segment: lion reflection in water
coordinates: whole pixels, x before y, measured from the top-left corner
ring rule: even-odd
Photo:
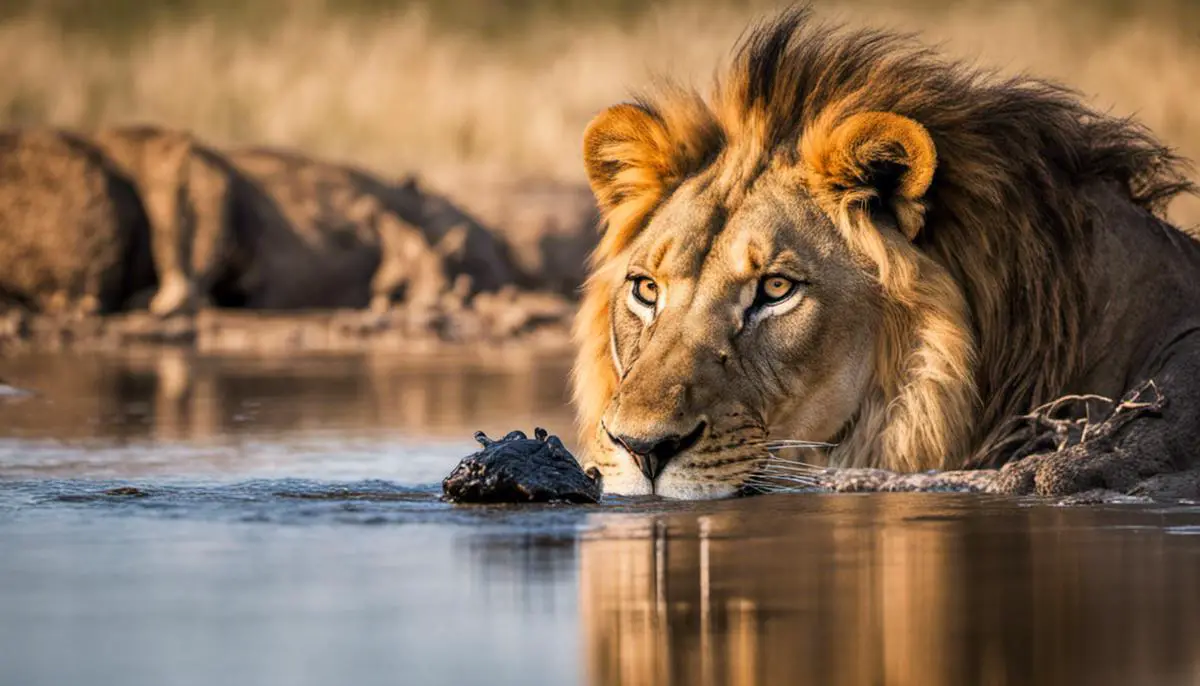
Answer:
[[[928,496],[890,496],[867,508],[841,508],[837,498],[824,498],[812,511],[792,512],[741,507],[700,517],[606,519],[580,546],[581,623],[590,684],[910,684],[914,685],[1148,683],[1193,683],[1200,675],[1200,593],[1188,564],[1145,564],[1146,558],[1165,555],[1173,539],[1181,547],[1185,539],[1159,533],[1135,537],[1116,529],[1095,534],[1123,539],[1118,554],[1108,542],[1062,546],[1057,533],[1066,523],[1101,529],[1103,514],[1090,510],[1029,509],[914,523],[932,512]],[[1002,531],[996,538],[977,534],[982,531]]]

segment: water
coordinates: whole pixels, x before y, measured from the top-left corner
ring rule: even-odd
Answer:
[[[1200,505],[1058,508],[1042,503],[960,495],[791,495],[697,504],[616,500],[594,507],[455,507],[437,501],[437,482],[471,446],[473,429],[497,433],[538,423],[567,436],[571,430],[563,385],[568,361],[327,356],[267,360],[132,354],[123,358],[47,356],[0,360],[0,378],[40,395],[0,402],[0,685],[55,684],[749,684],[1200,684]]]

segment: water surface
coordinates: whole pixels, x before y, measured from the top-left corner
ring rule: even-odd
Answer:
[[[1200,684],[1200,507],[1183,504],[1063,508],[1030,501],[947,494],[789,495],[700,504],[612,500],[599,506],[455,507],[437,500],[437,482],[471,446],[475,428],[497,433],[538,423],[569,437],[570,415],[565,403],[566,360],[314,356],[285,359],[225,358],[174,354],[112,357],[45,355],[0,360],[0,378],[39,395],[0,403],[0,684],[716,684]]]

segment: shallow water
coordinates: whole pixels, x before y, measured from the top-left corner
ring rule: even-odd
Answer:
[[[437,482],[472,445],[469,436],[477,428],[497,433],[538,423],[569,435],[564,383],[567,361],[514,359],[507,373],[496,360],[339,356],[262,360],[170,355],[151,357],[44,356],[0,360],[0,378],[39,395],[0,401],[0,684],[521,684],[808,683],[831,684],[1200,684],[1200,506],[1129,505],[1082,508],[964,495],[789,495],[700,504],[612,500],[596,507],[454,507],[437,500]]]

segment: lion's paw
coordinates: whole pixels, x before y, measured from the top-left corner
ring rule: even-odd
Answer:
[[[1137,480],[1134,471],[1114,452],[1090,452],[1085,445],[1075,445],[1065,450],[1034,455],[1005,465],[996,477],[994,492],[1018,495],[1048,495],[1056,497],[1100,489],[1107,491],[1123,491],[1134,486]]]
[[[1096,449],[1084,443],[1056,452],[1033,455],[1005,465],[999,472],[990,490],[994,492],[1018,495],[1032,495],[1058,497],[1099,490],[1128,493],[1138,485],[1144,475],[1144,465],[1140,465],[1119,449]]]
[[[181,275],[166,278],[149,305],[150,312],[159,317],[167,317],[177,314],[194,312],[197,304],[195,289],[191,281]]]

